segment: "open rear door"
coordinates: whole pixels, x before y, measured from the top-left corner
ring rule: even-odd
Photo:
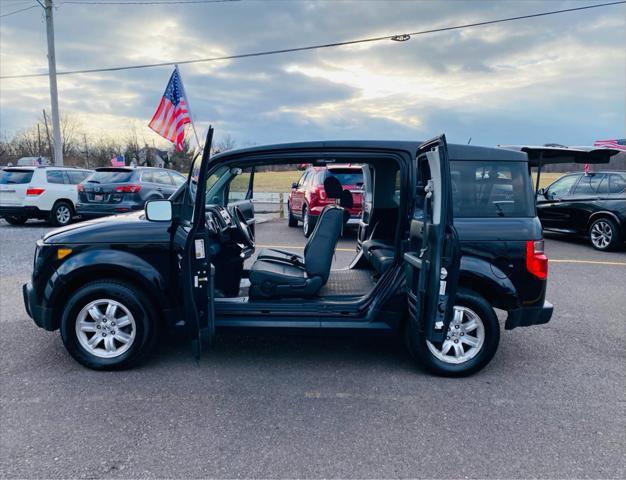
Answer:
[[[404,254],[410,316],[426,339],[432,342],[444,342],[448,327],[452,319],[460,266],[460,248],[457,234],[453,225],[452,198],[452,185],[445,136],[441,135],[422,144],[417,152],[416,161],[415,205],[410,228],[410,250]]]

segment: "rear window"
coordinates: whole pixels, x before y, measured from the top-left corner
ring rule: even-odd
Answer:
[[[361,170],[349,169],[329,169],[328,171],[329,175],[335,177],[339,180],[342,185],[351,185],[349,186],[362,185],[363,183],[363,174]]]
[[[134,171],[132,170],[98,170],[87,180],[88,182],[101,183],[125,183],[130,181],[133,175]]]
[[[533,217],[535,213],[527,162],[485,161],[451,161],[450,165],[452,181],[452,191],[454,216],[459,218],[474,217]]]
[[[12,169],[10,170],[2,170],[0,178],[0,184],[26,184],[30,182],[33,176],[34,170],[22,170]]]

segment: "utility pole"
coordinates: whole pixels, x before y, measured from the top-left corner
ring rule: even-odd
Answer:
[[[46,112],[44,108],[43,110],[43,114],[46,132],[46,136],[48,141],[48,147],[49,151],[50,159],[53,160],[53,150],[49,131]]]
[[[53,0],[44,0],[45,4],[44,9],[45,9],[47,37],[49,73],[49,78],[51,99],[52,125],[54,144],[54,164],[58,166],[63,166],[63,145],[61,135],[58,102],[57,80],[54,38],[53,13],[52,9],[53,5]]]

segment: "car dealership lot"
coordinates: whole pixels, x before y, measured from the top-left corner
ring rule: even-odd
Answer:
[[[184,338],[161,344],[156,355],[138,369],[118,373],[88,371],[70,358],[57,334],[38,330],[22,308],[21,285],[30,276],[35,241],[51,227],[37,221],[15,228],[0,220],[0,471],[3,477],[567,477],[624,477],[625,417],[626,253],[598,253],[584,242],[549,235],[546,245],[551,262],[548,298],[556,307],[550,324],[503,333],[500,348],[490,365],[473,377],[455,380],[432,377],[416,369],[399,341],[393,339],[221,334],[213,351],[196,363]],[[284,221],[258,225],[257,246],[293,247],[305,244],[301,229],[289,229]],[[349,235],[338,243],[335,266],[347,266],[355,244]]]

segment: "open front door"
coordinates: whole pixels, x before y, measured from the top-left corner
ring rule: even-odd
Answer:
[[[430,342],[444,342],[452,318],[459,273],[460,249],[458,237],[453,225],[452,198],[452,185],[445,136],[441,135],[420,145],[416,159],[416,183],[414,210],[410,228],[410,250],[404,254],[410,315],[418,330]]]
[[[175,225],[173,244],[181,301],[184,306],[185,324],[191,338],[193,351],[196,357],[212,343],[215,328],[214,307],[214,288],[213,284],[214,268],[211,263],[208,232],[205,215],[205,202],[208,166],[213,133],[213,128],[209,127],[202,157],[192,165],[185,194],[178,207],[179,211],[178,220]]]

